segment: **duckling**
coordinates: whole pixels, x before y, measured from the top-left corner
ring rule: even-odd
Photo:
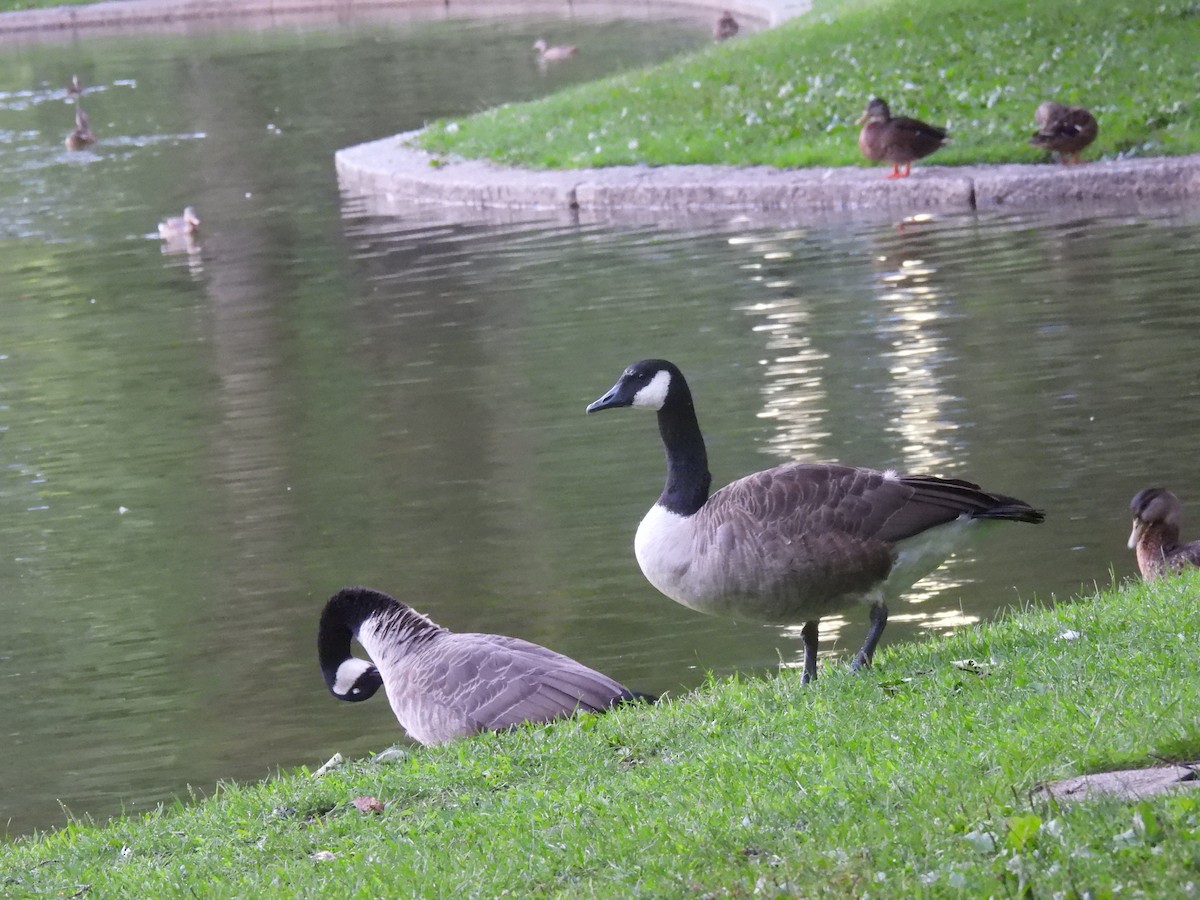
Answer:
[[[184,210],[182,215],[169,217],[158,224],[159,237],[165,240],[177,239],[182,237],[197,234],[201,222],[193,207],[189,205]]]
[[[89,118],[77,99],[75,113],[75,127],[66,137],[64,141],[66,148],[70,151],[78,151],[94,143],[97,139],[96,134],[91,130]]]
[[[1143,579],[1149,581],[1168,574],[1177,573],[1190,566],[1200,566],[1200,540],[1181,545],[1182,505],[1176,495],[1164,488],[1151,488],[1140,491],[1132,500],[1130,506],[1133,517],[1133,527],[1127,546],[1135,550],[1139,569]]]
[[[728,10],[723,12],[716,22],[713,28],[713,36],[715,41],[723,41],[736,36],[739,30],[739,23]]]
[[[570,58],[576,55],[578,48],[574,45],[548,46],[544,39],[540,39],[533,44],[533,49],[539,53],[539,60],[545,62],[563,60]]]
[[[568,657],[531,642],[496,634],[451,632],[405,604],[381,592],[362,587],[340,589],[327,603],[320,618],[317,643],[320,666],[327,686],[337,699],[355,702],[368,699],[382,686],[401,727],[415,740],[424,745],[439,744],[481,732],[506,730],[524,722],[544,722],[585,711],[598,713],[627,700],[655,701],[653,696],[631,692],[613,679]],[[351,637],[357,638],[371,661],[351,655]]]
[[[1068,107],[1053,101],[1047,101],[1040,104],[1035,113],[1035,118],[1038,128],[1029,141],[1031,145],[1057,153],[1062,164],[1079,163],[1081,151],[1093,142],[1098,134],[1098,124],[1093,114],[1081,105]]]
[[[885,160],[893,164],[893,170],[886,178],[899,178],[909,176],[912,161],[929,155],[944,145],[949,138],[945,130],[910,117],[892,117],[887,102],[876,97],[870,101],[858,124],[863,124],[858,141],[861,152],[869,159],[875,161]]]

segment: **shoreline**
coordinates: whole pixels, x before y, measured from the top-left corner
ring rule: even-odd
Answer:
[[[884,166],[793,169],[686,165],[538,171],[506,167],[486,161],[437,156],[410,145],[417,132],[408,132],[337,150],[334,164],[343,193],[386,211],[422,206],[490,214],[555,213],[609,219],[640,213],[683,217],[716,213],[742,214],[938,212],[1180,203],[1200,198],[1200,155],[1095,161],[1071,168],[1051,163],[956,166],[918,166],[907,180],[886,180]],[[562,0],[167,0],[106,0],[96,3],[0,13],[0,44],[66,40],[120,33],[188,33],[218,29],[544,15],[591,19],[653,17],[684,11],[708,17],[725,8],[746,20],[772,27],[810,10],[809,0]]]
[[[557,211],[606,218],[633,211],[656,211],[681,215],[692,213],[827,213],[1003,210],[1061,206],[1169,204],[1200,197],[1200,154],[1093,162],[1070,167],[1055,163],[917,167],[907,179],[886,180],[887,166],[791,169],[723,166],[626,166],[591,169],[537,171],[503,166],[486,161],[443,157],[412,146],[417,130],[337,150],[334,162],[343,193],[370,198],[384,208],[434,205],[480,211]]]

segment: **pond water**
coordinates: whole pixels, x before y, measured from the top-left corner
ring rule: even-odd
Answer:
[[[664,463],[652,417],[635,411],[582,414],[631,361],[648,355],[675,359],[691,378],[717,484],[786,459],[827,459],[969,478],[1047,509],[1045,526],[1001,528],[950,562],[894,611],[883,644],[953,629],[1027,602],[1061,600],[1132,573],[1126,504],[1138,488],[1166,483],[1200,511],[1194,459],[1199,216],[1196,211],[948,216],[920,224],[859,220],[764,224],[583,225],[556,220],[491,225],[424,209],[383,216],[360,198],[338,196],[333,149],[657,58],[706,41],[708,23],[435,23],[97,41],[4,50],[0,62],[0,578],[0,705],[6,762],[0,775],[0,820],[9,836],[64,823],[69,815],[135,813],[218,782],[385,748],[399,736],[387,703],[338,704],[326,692],[315,663],[315,623],[324,599],[341,585],[361,582],[392,592],[451,628],[517,634],[570,654],[641,690],[684,692],[712,673],[765,672],[800,659],[792,633],[697,615],[657,595],[632,560],[632,532],[660,489]],[[84,99],[101,142],[78,154],[61,148],[73,116],[60,88],[76,70],[91,89]],[[195,252],[167,253],[147,232],[192,202],[205,223]],[[539,72],[526,51],[536,36],[581,43],[580,65]],[[823,623],[824,650],[845,651],[861,642],[866,612]]]

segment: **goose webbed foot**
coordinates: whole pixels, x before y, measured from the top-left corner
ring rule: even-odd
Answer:
[[[802,679],[802,684],[807,684],[817,679],[818,621],[814,620],[805,623],[802,628],[801,633],[805,651],[804,668]]]
[[[851,671],[857,671],[862,668],[870,667],[876,649],[887,622],[888,612],[886,605],[881,602],[871,606],[870,617],[870,627],[865,641],[855,657],[851,667]]]

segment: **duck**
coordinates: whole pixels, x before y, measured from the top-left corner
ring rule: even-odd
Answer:
[[[1030,139],[1029,144],[1057,153],[1062,164],[1081,163],[1080,153],[1095,140],[1098,134],[1098,123],[1094,115],[1087,109],[1081,106],[1068,106],[1052,101],[1045,101],[1039,105],[1034,114],[1038,129]]]
[[[539,60],[544,62],[563,60],[576,56],[578,49],[576,45],[548,46],[544,39],[539,39],[534,43],[533,48],[539,55]]]
[[[571,658],[531,642],[498,634],[452,632],[395,598],[374,589],[358,586],[340,589],[326,603],[320,617],[317,642],[320,667],[328,690],[341,701],[366,701],[382,687],[400,724],[410,737],[422,745],[437,745],[485,731],[505,731],[523,722],[545,722],[584,711],[598,713],[629,700],[655,701],[654,696],[630,691],[615,680]],[[364,660],[351,654],[351,637],[357,639],[371,660]]]
[[[1200,540],[1180,544],[1182,520],[1182,504],[1176,495],[1166,488],[1156,487],[1139,491],[1131,501],[1130,508],[1133,515],[1133,527],[1128,543],[1129,548],[1135,550],[1140,574],[1144,580],[1150,581],[1169,574],[1175,574],[1189,567],[1200,566]]]
[[[75,111],[75,128],[65,137],[64,144],[69,151],[79,151],[94,143],[97,139],[96,134],[91,130],[89,117],[77,100]]]
[[[827,463],[789,463],[747,475],[710,494],[711,476],[691,391],[679,367],[663,359],[645,359],[630,365],[610,390],[585,408],[588,413],[627,406],[655,411],[667,461],[667,480],[658,500],[641,521],[634,540],[635,557],[648,582],[670,599],[699,612],[778,625],[803,624],[804,684],[816,680],[819,620],[829,613],[864,603],[870,608],[867,638],[853,659],[852,670],[869,667],[887,621],[889,603],[942,563],[960,540],[980,524],[993,521],[1042,522],[1045,514],[1018,499],[987,491],[968,481]]]
[[[198,232],[201,222],[193,206],[185,206],[181,216],[169,217],[158,224],[158,235],[164,240],[172,240],[194,235]]]
[[[859,147],[864,156],[873,161],[886,161],[893,164],[892,172],[886,177],[891,179],[909,177],[912,161],[928,156],[943,146],[949,140],[947,131],[914,118],[906,117],[892,117],[888,104],[880,98],[873,98],[856,124],[863,125],[858,138]]]
[[[725,10],[717,20],[713,28],[713,38],[717,41],[723,41],[736,36],[739,30],[739,24],[730,11]]]
[[[76,97],[82,95],[85,89],[78,75],[73,74],[67,86],[66,91],[69,96]]]

